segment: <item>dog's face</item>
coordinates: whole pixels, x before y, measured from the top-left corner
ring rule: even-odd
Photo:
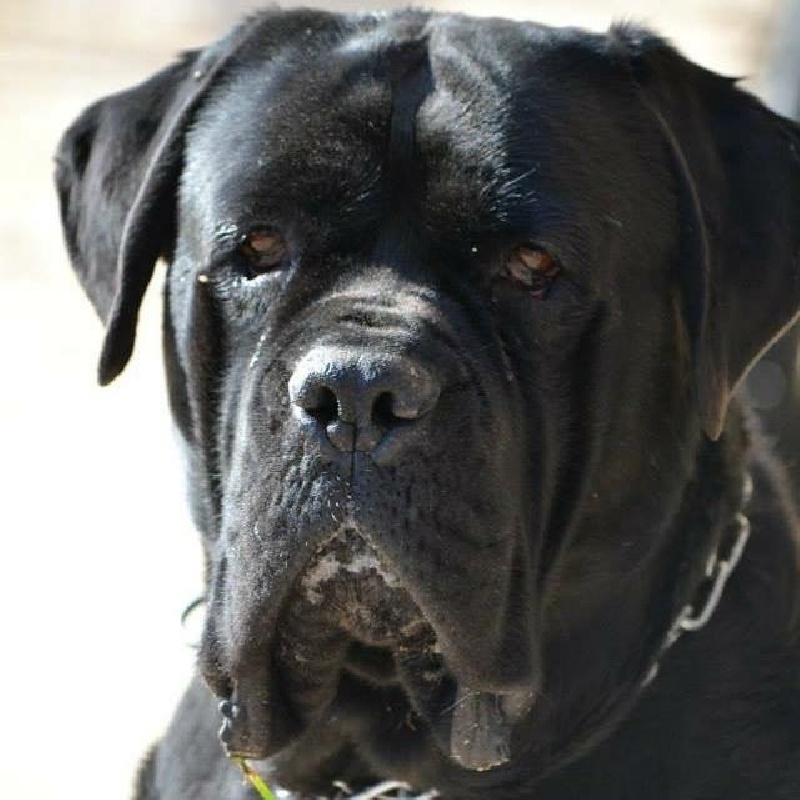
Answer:
[[[111,379],[129,357],[137,304],[158,254],[168,257],[166,351],[172,406],[189,454],[193,505],[207,556],[208,618],[199,660],[212,691],[229,701],[222,737],[231,753],[259,758],[277,754],[299,773],[352,747],[371,770],[394,776],[482,771],[582,740],[596,722],[584,658],[606,659],[610,675],[631,667],[626,636],[617,636],[597,655],[596,621],[630,589],[630,574],[646,575],[667,534],[661,521],[677,510],[703,435],[719,436],[729,393],[753,359],[797,313],[797,133],[726,82],[691,66],[656,38],[620,29],[605,37],[522,24],[412,14],[350,17],[291,11],[259,15],[222,42],[87,112],[62,142],[59,182],[68,241],[77,268],[109,328],[100,377]],[[757,163],[773,197],[768,210],[755,201],[751,164]],[[646,589],[619,616],[631,628],[652,598]],[[567,711],[586,723],[564,726]]]

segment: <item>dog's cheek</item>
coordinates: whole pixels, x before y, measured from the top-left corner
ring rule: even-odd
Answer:
[[[585,465],[579,442],[589,422],[589,402],[592,358],[597,346],[597,332],[602,314],[602,306],[573,284],[560,280],[544,299],[536,299],[514,287],[497,287],[494,298],[494,319],[508,365],[521,397],[522,418],[516,425],[519,434],[525,437],[524,450],[528,459],[532,485],[528,492],[536,498],[542,523],[546,526],[561,493],[567,488],[559,485],[567,472],[571,483],[579,482],[581,476],[573,473]]]

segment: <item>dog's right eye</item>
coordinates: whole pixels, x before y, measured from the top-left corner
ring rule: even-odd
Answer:
[[[238,247],[238,252],[243,263],[245,273],[251,278],[280,269],[285,265],[288,254],[288,247],[284,238],[279,232],[272,230],[263,230],[249,233],[242,238]]]
[[[561,267],[558,261],[549,253],[540,246],[525,244],[515,248],[507,257],[503,273],[506,278],[527,289],[532,296],[537,299],[544,299],[553,283],[561,273]]]

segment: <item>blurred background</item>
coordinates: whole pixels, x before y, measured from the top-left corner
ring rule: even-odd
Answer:
[[[164,727],[191,671],[193,654],[178,618],[200,589],[199,553],[185,510],[182,471],[166,410],[160,359],[160,283],[156,279],[146,302],[134,361],[114,386],[100,391],[94,377],[102,330],[66,264],[51,181],[52,157],[59,134],[88,102],[139,81],[182,50],[216,37],[256,3],[227,0],[0,0],[0,364],[0,515],[2,566],[0,577],[0,675],[6,718],[0,726],[0,797],[21,800],[44,797],[125,800],[139,756]],[[613,20],[635,20],[658,29],[704,66],[745,78],[746,84],[782,113],[797,113],[800,82],[800,1],[766,0],[570,0],[448,0],[430,6],[603,29]],[[752,393],[766,415],[771,437],[795,462],[799,455],[796,334],[758,367]],[[355,3],[343,2],[330,7],[356,9]]]

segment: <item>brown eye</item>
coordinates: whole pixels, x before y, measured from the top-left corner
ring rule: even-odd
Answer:
[[[540,299],[546,297],[548,290],[561,271],[561,266],[549,253],[541,248],[530,245],[523,245],[514,249],[510,254],[505,264],[504,275],[528,290],[533,297]]]
[[[287,245],[281,234],[275,231],[261,231],[251,233],[245,236],[239,245],[239,251],[246,263],[248,274],[253,277],[281,268],[286,260],[288,249]]]

